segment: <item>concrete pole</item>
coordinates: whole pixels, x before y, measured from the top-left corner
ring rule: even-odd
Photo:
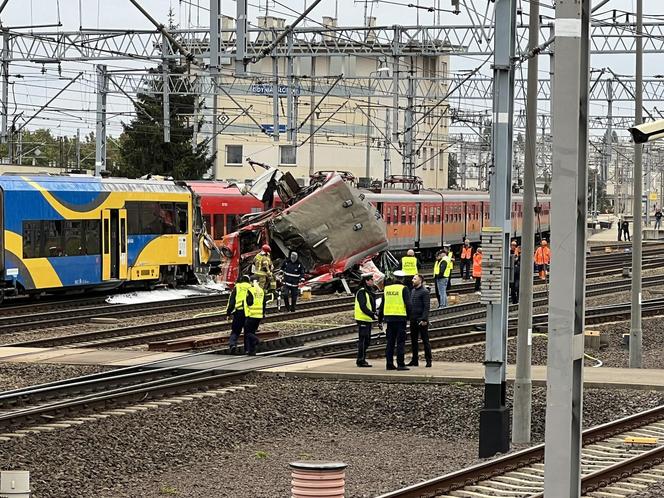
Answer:
[[[279,93],[278,89],[279,87],[279,68],[278,57],[274,56],[272,57],[273,77],[273,139],[275,142],[279,142],[280,132],[279,128],[280,122],[280,116]]]
[[[579,498],[580,494],[580,470],[583,388],[583,370],[585,303],[585,286],[588,159],[588,121],[590,0],[580,0],[575,2],[556,2],[555,36],[556,48],[552,99],[553,121],[553,162],[551,212],[551,249],[552,254],[549,313],[547,372],[547,400],[545,434],[545,460],[544,493],[547,497]]]
[[[310,177],[314,174],[315,168],[315,136],[316,114],[312,113],[309,119],[309,173]],[[310,106],[311,110],[315,109],[317,104],[316,100],[315,91],[316,61],[317,57],[311,57],[311,87]]]
[[[214,161],[217,165],[224,163],[218,156],[218,122],[217,118],[218,112],[218,103],[217,90],[219,70],[219,28],[220,0],[210,0],[210,66],[209,70],[212,84],[212,92],[211,115],[210,119],[211,123],[211,133],[210,150],[211,156],[215,158]],[[213,169],[211,177],[216,179],[216,168]]]
[[[385,128],[384,153],[384,173],[383,178],[384,182],[390,175],[391,165],[391,154],[390,139],[391,133],[390,129],[391,125],[390,121],[391,113],[389,107],[386,107]]]
[[[81,165],[81,159],[80,138],[80,129],[77,128],[76,137],[76,169],[80,171]]]
[[[97,75],[97,99],[96,122],[96,127],[95,170],[95,176],[99,176],[102,170],[106,170],[106,104],[108,89],[108,78],[106,70],[106,65],[96,65]]]
[[[643,146],[639,144],[634,144],[633,199],[633,219],[632,264],[631,313],[631,319],[629,349],[629,368],[642,368],[642,325],[641,321],[642,279],[642,192],[643,188],[642,159]],[[642,0],[637,0],[636,52],[635,113],[635,125],[641,124],[643,120],[643,47]]]
[[[247,56],[246,58],[247,48],[247,27],[248,23],[247,12],[247,0],[236,0],[236,42],[235,65],[235,73],[242,76],[246,71],[245,67]],[[219,20],[215,20],[215,27]],[[212,2],[217,2],[220,0],[212,0]],[[217,16],[219,15],[219,11],[217,11]],[[211,17],[212,15],[212,8],[211,10]]]
[[[365,178],[371,178],[371,139],[372,135],[371,112],[372,108],[371,107],[372,92],[371,75],[369,77],[369,92],[367,102],[367,117],[366,140],[365,169]]]
[[[511,167],[513,134],[512,129],[514,100],[514,71],[516,8],[516,0],[495,0],[494,73],[492,147],[494,169],[489,176],[491,225],[502,239],[501,268],[499,279],[498,297],[487,304],[484,407],[480,414],[479,457],[484,458],[509,451],[510,445],[510,414],[506,404],[506,363],[509,277],[509,243],[511,227]]]
[[[650,227],[650,220],[651,204],[650,200],[651,184],[651,162],[652,150],[650,149],[648,154],[646,154],[645,167],[646,170],[645,175],[645,186],[646,208],[646,212],[645,216],[646,220],[646,227]]]
[[[414,140],[415,134],[413,129],[414,117],[414,86],[415,80],[414,80],[412,60],[411,61],[407,83],[408,92],[407,93],[407,106],[404,117],[404,161],[403,174],[411,176],[415,174],[414,161]]]
[[[514,388],[513,410],[512,427],[512,443],[530,443],[531,437],[532,385],[531,374],[532,323],[533,263],[535,220],[535,185],[537,165],[537,114],[538,56],[536,55],[528,60],[528,70],[525,151],[523,181],[523,212],[522,241],[517,343],[516,374]],[[539,2],[531,2],[529,16],[529,52],[539,45]]]
[[[294,117],[295,112],[294,89],[294,69],[293,46],[293,36],[292,31],[287,36],[287,45],[288,49],[287,58],[287,75],[286,73],[287,81],[287,135],[290,142],[294,144],[295,138],[294,140],[296,124]]]
[[[6,142],[8,139],[8,114],[9,84],[8,80],[9,76],[10,51],[9,42],[9,33],[7,29],[3,29],[2,59],[2,105],[1,112],[2,112],[0,137],[2,142]]]

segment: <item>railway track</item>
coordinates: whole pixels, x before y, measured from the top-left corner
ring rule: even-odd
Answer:
[[[628,496],[627,490],[646,489],[648,481],[664,480],[664,472],[648,473],[646,469],[659,465],[664,461],[664,446],[660,441],[664,436],[664,405],[656,408],[588,429],[583,432],[581,489],[584,495],[614,485],[615,489],[606,491],[606,496]],[[462,497],[497,496],[528,497],[543,497],[544,473],[544,444],[536,446],[382,495],[378,498]],[[659,438],[654,448],[627,445],[624,439],[628,437]],[[619,481],[630,483],[620,489]],[[641,473],[641,477],[635,477],[636,473]]]

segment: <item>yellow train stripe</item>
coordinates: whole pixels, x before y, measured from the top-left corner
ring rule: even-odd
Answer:
[[[22,237],[14,232],[5,229],[5,249],[15,255],[25,266],[28,270],[36,288],[53,288],[62,287],[62,283],[59,277],[47,258],[30,258],[22,259],[23,244]]]

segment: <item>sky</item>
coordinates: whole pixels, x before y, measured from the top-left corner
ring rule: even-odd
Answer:
[[[32,122],[35,127],[51,127],[56,135],[65,134],[72,135],[78,127],[84,132],[95,129],[95,81],[93,64],[63,64],[59,74],[56,66],[12,65],[11,74],[22,78],[13,78],[10,111],[14,114],[23,111],[25,116],[29,116],[80,70],[85,71],[85,75],[54,103],[62,112],[44,112]],[[40,28],[35,30],[77,30],[81,25],[85,28],[116,29],[152,29],[150,22],[127,0],[10,0],[0,16],[0,20],[5,27],[62,23],[62,27]],[[487,0],[461,0],[462,10],[464,3],[470,7],[457,16],[449,12],[429,13],[422,9],[411,8],[407,4],[418,4],[417,0],[366,0],[368,14],[377,17],[377,25],[400,25],[433,24],[439,15],[443,24],[469,24],[471,19],[484,16]],[[173,12],[177,23],[183,28],[207,27],[209,23],[209,0],[141,0],[140,4],[158,21],[166,23],[169,10]],[[313,11],[307,25],[312,26],[324,16],[334,16],[338,11],[340,25],[362,25],[365,3],[361,0],[324,0]],[[265,12],[266,4],[271,15],[286,18],[288,23],[307,4],[307,0],[249,0],[249,20],[254,25],[256,16]],[[634,74],[634,57],[629,55],[611,56],[594,56],[591,61],[593,68],[611,67],[616,72],[628,77]],[[134,108],[126,97],[117,95],[109,98],[109,111],[126,114],[112,118],[108,133],[116,136],[121,132],[120,119],[129,120]],[[612,0],[597,12],[605,20],[614,9],[619,13],[635,11],[635,0]],[[664,3],[660,0],[644,0],[645,22],[655,20],[658,15],[664,21]],[[664,54],[645,56],[645,76],[664,73]],[[455,71],[476,67],[481,61],[480,57],[456,56],[450,61],[450,70]],[[451,9],[451,0],[419,0],[421,6]],[[516,0],[520,12],[519,21],[527,25],[529,4],[526,0]],[[236,6],[233,0],[221,0],[222,13],[234,16]],[[614,113],[633,113],[633,107],[628,102],[614,106]],[[468,102],[469,108],[490,109],[490,103]],[[606,104],[592,104],[591,113],[605,113]],[[548,76],[548,63],[543,59],[540,65],[540,77]],[[554,10],[543,5],[541,12],[544,16],[554,16]],[[117,61],[117,67],[138,67],[123,61]],[[490,76],[489,63],[482,72]],[[541,105],[542,112],[549,107],[545,104]]]

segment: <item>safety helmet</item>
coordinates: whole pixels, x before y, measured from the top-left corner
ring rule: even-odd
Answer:
[[[268,244],[264,244],[262,247],[262,251],[265,252],[271,252],[271,248]]]

